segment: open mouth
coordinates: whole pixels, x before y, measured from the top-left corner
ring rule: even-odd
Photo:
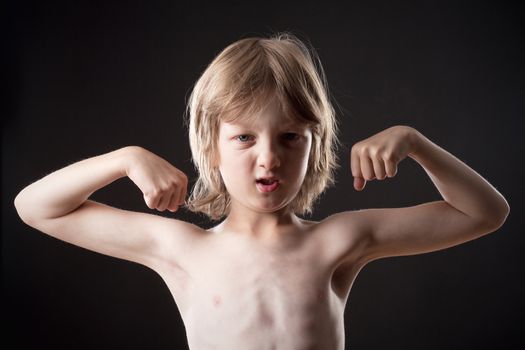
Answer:
[[[275,179],[258,179],[260,180],[256,180],[257,186],[260,191],[265,192],[272,192],[276,190],[279,186],[279,181]]]

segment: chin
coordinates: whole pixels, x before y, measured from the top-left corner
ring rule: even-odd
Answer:
[[[253,209],[264,213],[271,213],[279,211],[285,209],[289,203],[279,203],[281,204],[271,205],[258,205],[252,206]]]

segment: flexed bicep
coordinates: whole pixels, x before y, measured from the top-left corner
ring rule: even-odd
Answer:
[[[496,230],[498,228],[486,225],[478,220],[473,219],[456,209],[445,201],[441,200],[421,204],[409,207],[370,209],[358,211],[356,216],[370,236],[367,241],[368,245],[365,253],[368,260],[386,257],[421,254],[448,248],[472,240]]]
[[[49,235],[72,244],[103,254],[139,263],[152,268],[167,259],[172,259],[176,262],[196,237],[202,236],[202,230],[195,225],[182,221],[155,215],[119,209],[94,201],[88,200],[77,209],[69,214],[62,217],[38,221],[33,227]]]

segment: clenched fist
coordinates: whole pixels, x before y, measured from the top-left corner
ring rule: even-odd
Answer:
[[[130,155],[126,171],[127,176],[137,185],[142,192],[147,206],[151,209],[156,209],[159,211],[163,211],[167,209],[172,212],[177,211],[180,205],[184,204],[187,193],[188,179],[184,173],[159,156],[141,147],[135,146],[130,146]]]
[[[413,152],[415,146],[414,137],[416,130],[407,126],[393,126],[355,144],[351,150],[351,169],[354,180],[354,188],[358,191],[363,190],[367,181],[375,179],[383,180],[387,177],[394,177],[397,172],[397,166],[409,153]]]

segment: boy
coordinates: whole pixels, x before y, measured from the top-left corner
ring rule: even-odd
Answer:
[[[383,257],[416,254],[447,248],[497,230],[509,214],[509,206],[503,196],[476,172],[411,127],[394,126],[355,144],[351,150],[351,167],[355,190],[362,191],[367,181],[396,176],[398,164],[408,156],[422,165],[445,200],[404,208],[374,209],[336,213],[319,222],[304,220],[297,216],[311,212],[312,204],[326,188],[334,183],[333,172],[336,166],[337,127],[322,68],[315,53],[291,34],[281,34],[268,38],[247,38],[231,44],[214,59],[196,83],[188,104],[190,145],[199,177],[186,201],[188,179],[181,171],[144,148],[131,146],[81,161],[50,174],[22,190],[15,199],[16,209],[25,223],[52,236],[91,250],[142,264],[156,271],[166,282],[180,310],[191,349],[344,349],[344,309],[352,284],[360,270],[369,262]],[[174,212],[182,205],[193,211],[206,214],[213,220],[224,219],[219,225],[207,230],[179,220],[113,208],[87,199],[93,192],[124,176],[128,177],[141,189],[148,208]]]

